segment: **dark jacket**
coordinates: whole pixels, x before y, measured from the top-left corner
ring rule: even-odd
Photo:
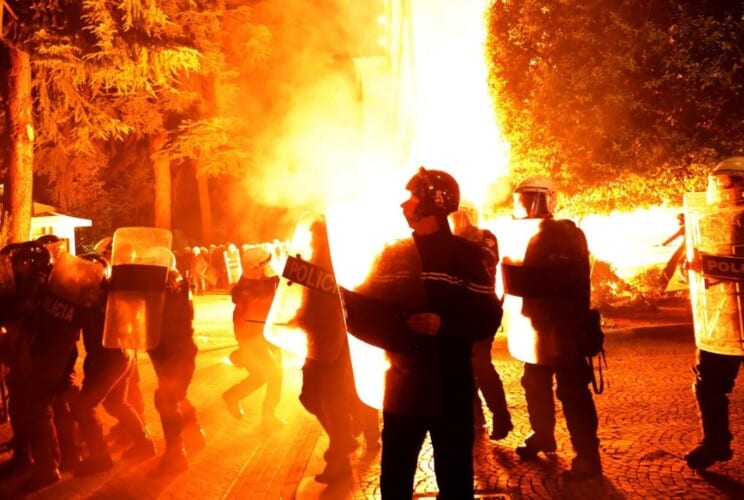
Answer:
[[[235,337],[238,342],[243,342],[254,336],[259,336],[263,334],[264,323],[268,315],[279,281],[278,276],[250,279],[242,275],[231,291],[232,302],[236,305],[233,312],[233,321]]]
[[[424,342],[420,344],[429,347],[402,352],[387,352],[391,365],[386,374],[386,386],[383,407],[385,411],[405,415],[440,416],[448,406],[472,405],[473,378],[470,360],[472,342],[492,335],[500,325],[501,311],[489,274],[483,265],[480,248],[475,244],[445,231],[425,236],[414,235],[412,239],[404,240],[386,249],[380,257],[366,283],[360,287],[359,292],[407,306],[411,312],[430,312],[438,314],[441,319],[440,331],[430,343]]]
[[[523,267],[535,269],[535,273],[542,281],[540,288],[546,292],[544,297],[524,296],[522,314],[529,318],[536,333],[536,348],[538,363],[550,366],[558,366],[564,364],[572,364],[581,357],[578,347],[578,333],[585,323],[590,302],[590,266],[588,246],[584,233],[571,220],[558,220],[550,218],[543,221],[538,232],[530,241],[526,250]]]

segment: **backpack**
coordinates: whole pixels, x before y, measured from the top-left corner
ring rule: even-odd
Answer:
[[[587,315],[584,324],[579,328],[578,337],[578,343],[579,353],[584,357],[592,372],[592,386],[596,394],[601,394],[604,390],[603,367],[607,368],[606,355],[604,348],[604,341],[605,335],[602,329],[601,322],[601,317],[598,310],[592,308],[587,311]],[[597,359],[597,365],[595,370],[594,361],[595,356]]]

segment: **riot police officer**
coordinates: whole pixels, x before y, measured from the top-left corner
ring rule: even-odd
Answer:
[[[562,474],[565,480],[580,480],[600,475],[602,471],[597,433],[598,418],[590,387],[592,369],[579,349],[578,338],[588,316],[590,295],[590,272],[589,253],[585,235],[572,221],[553,218],[556,201],[556,191],[551,180],[537,176],[523,180],[514,191],[514,223],[535,226],[536,231],[529,241],[521,259],[516,255],[504,256],[502,270],[507,304],[521,300],[521,316],[525,318],[524,327],[520,329],[516,320],[506,324],[510,353],[525,363],[521,383],[524,389],[532,432],[515,451],[523,459],[534,458],[539,452],[552,453],[557,449],[554,434],[555,422],[555,404],[552,384],[555,377],[557,397],[561,402],[572,445],[576,454],[569,469]]]
[[[60,247],[51,249],[56,254],[35,314],[27,322],[30,341],[29,347],[31,372],[26,388],[29,392],[27,414],[33,430],[31,441],[31,451],[34,463],[33,472],[27,487],[34,489],[59,480],[60,444],[74,442],[71,436],[61,439],[58,433],[65,429],[55,426],[53,405],[56,399],[62,397],[62,392],[69,384],[81,328],[90,312],[103,274],[100,267],[73,255]]]
[[[329,445],[324,453],[325,469],[315,476],[316,482],[331,483],[348,478],[351,473],[351,464],[349,456],[359,445],[354,436],[353,424],[356,411],[363,408],[355,391],[350,353],[341,303],[336,295],[310,288],[304,288],[302,301],[295,320],[307,335],[307,351],[302,370],[302,386],[299,399],[305,409],[316,417],[329,438]],[[332,269],[325,218],[319,217],[310,225],[311,239],[311,263],[326,269]]]
[[[380,489],[384,499],[410,498],[420,449],[428,432],[434,449],[436,477],[440,499],[465,499],[474,497],[473,445],[474,441],[473,401],[475,388],[471,362],[472,342],[489,336],[500,326],[501,308],[477,245],[452,234],[447,217],[458,208],[460,197],[459,185],[449,173],[422,168],[405,184],[410,197],[400,205],[413,236],[388,247],[383,251],[366,281],[358,289],[359,295],[390,306],[387,314],[365,314],[364,299],[355,306],[355,295],[344,292],[348,331],[358,337],[370,321],[380,320],[385,326],[369,329],[370,335],[362,339],[386,350],[390,364],[385,374]]]
[[[492,423],[490,439],[497,440],[504,439],[513,428],[510,414],[502,381],[492,362],[492,347],[496,334],[495,330],[489,337],[477,341],[473,343],[472,363],[477,389],[475,393],[475,414],[476,424],[485,424],[479,390],[492,414]],[[495,286],[497,268],[500,258],[497,238],[491,230],[478,228],[478,213],[475,207],[466,202],[462,202],[458,210],[450,216],[453,226],[453,234],[474,242],[481,247],[484,264],[492,278],[492,282]]]
[[[47,249],[37,241],[9,244],[0,250],[0,288],[2,292],[0,299],[0,321],[7,332],[0,337],[0,361],[4,364],[7,371],[5,381],[8,391],[8,409],[9,420],[13,435],[11,443],[13,455],[3,468],[2,474],[13,474],[27,469],[32,466],[31,443],[33,431],[28,411],[32,394],[29,389],[31,377],[29,320],[36,312],[51,266],[51,257]],[[54,480],[53,470],[49,477]]]
[[[83,377],[80,392],[72,404],[73,414],[78,424],[80,438],[86,445],[88,454],[74,471],[77,476],[91,475],[112,468],[113,462],[104,436],[102,424],[97,414],[97,407],[100,405],[120,422],[122,432],[127,434],[133,444],[124,454],[125,458],[138,457],[146,458],[155,454],[155,445],[148,430],[136,411],[128,402],[126,398],[127,387],[136,359],[131,349],[109,348],[103,346],[104,317],[107,297],[107,282],[102,279],[94,307],[82,330],[82,336],[86,354],[83,363]],[[87,254],[82,257],[99,265],[109,274],[108,262],[105,257],[97,254]]]
[[[159,414],[165,442],[164,453],[158,465],[150,474],[157,476],[178,473],[188,468],[187,452],[194,452],[206,446],[206,437],[197,419],[196,409],[188,398],[188,391],[195,369],[195,361],[198,349],[193,337],[194,333],[193,323],[194,313],[190,284],[175,267],[175,256],[172,267],[168,270],[161,332],[158,344],[147,351],[157,378],[157,385],[154,396],[155,407]]]
[[[742,313],[742,284],[740,276],[725,274],[726,266],[716,264],[734,261],[744,262],[744,157],[740,156],[721,161],[711,172],[702,217],[686,214],[687,227],[693,230],[688,235],[695,249],[692,265],[690,290],[695,322],[697,358],[693,388],[701,419],[702,441],[684,456],[688,466],[694,469],[706,469],[716,462],[731,460],[733,453],[730,444],[733,438],[729,424],[729,400],[739,368],[744,361],[744,326],[741,321]]]
[[[245,249],[242,254],[242,273],[240,278],[231,290],[232,301],[235,305],[233,312],[233,328],[238,347],[230,356],[234,365],[248,371],[248,375],[238,382],[232,385],[223,393],[222,397],[230,413],[237,418],[242,418],[243,412],[241,401],[260,388],[265,386],[261,415],[261,425],[268,430],[282,427],[285,422],[274,413],[280,401],[283,378],[283,373],[281,349],[267,341],[263,335],[264,325],[277,289],[279,278],[271,271],[270,264],[272,256],[268,250],[260,246],[253,246]]]

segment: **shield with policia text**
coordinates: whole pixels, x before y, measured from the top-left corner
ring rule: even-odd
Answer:
[[[390,323],[402,323],[400,318],[393,318],[394,314],[389,305],[338,286],[331,257],[327,222],[324,215],[308,214],[298,223],[293,239],[288,248],[288,255],[278,290],[267,321],[265,336],[270,342],[310,358],[321,360],[332,360],[348,348],[352,364],[357,395],[369,406],[380,408],[382,401],[384,373],[388,365],[383,350],[359,339],[349,332],[365,337],[377,331],[391,335]]]
[[[696,342],[698,348],[721,354],[744,355],[744,248],[744,211],[741,205],[711,205],[706,202],[706,193],[687,193],[684,199],[686,238],[688,256],[694,256],[694,262],[689,271],[690,297],[692,307]]]
[[[145,227],[127,227],[118,229],[114,232],[111,260],[111,274],[105,316],[103,343],[105,347],[114,348],[151,350],[159,344],[168,269],[175,265],[175,257],[171,251],[172,239],[171,233],[168,229]]]
[[[520,272],[529,240],[538,232],[541,219],[513,219],[508,222],[508,226],[502,229],[504,234],[508,234],[510,238],[502,238],[499,243],[502,260],[501,265],[501,270],[504,286],[503,318],[502,323],[504,329],[507,334],[507,343],[510,354],[520,361],[534,363],[538,362],[537,343],[537,335],[529,318],[522,313],[524,296],[529,294],[529,290],[534,288],[531,284],[530,276]]]
[[[104,269],[102,265],[71,254],[66,251],[61,251],[57,256],[47,282],[47,291],[41,301],[41,308],[47,314],[63,322],[80,327],[87,321],[87,315],[97,299],[104,275]]]

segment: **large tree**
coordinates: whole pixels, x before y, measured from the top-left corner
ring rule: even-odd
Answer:
[[[490,6],[488,52],[490,79],[498,120],[512,147],[512,163],[516,177],[538,172],[553,177],[571,198],[575,212],[669,202],[680,203],[682,192],[701,187],[705,174],[713,162],[730,155],[744,154],[744,2],[736,0],[497,0]]]
[[[31,194],[33,183],[33,143],[35,135],[31,113],[31,72],[28,54],[7,43],[0,35],[0,93],[2,97],[3,111],[2,115],[6,120],[3,144],[7,150],[6,161],[0,163],[4,187],[0,201],[0,247],[5,241],[14,242],[27,240],[30,234],[33,203]]]
[[[111,168],[110,161],[125,143],[158,134],[164,127],[164,111],[175,100],[183,110],[182,103],[191,97],[179,89],[179,78],[189,72],[200,71],[200,54],[187,40],[179,26],[173,23],[155,2],[144,0],[26,0],[11,2],[19,20],[7,32],[12,43],[30,53],[32,74],[33,113],[37,132],[35,147],[35,174],[45,180],[53,201],[63,209],[73,209],[94,219],[94,224],[104,220],[114,203],[127,206],[131,214],[138,201],[130,195],[106,203],[104,170]],[[127,153],[132,156],[141,155],[131,163],[138,167],[129,171],[128,176],[149,179],[149,183],[139,182],[139,192],[153,200],[152,180],[155,174],[142,175],[142,169],[153,169],[149,148],[131,148]]]

